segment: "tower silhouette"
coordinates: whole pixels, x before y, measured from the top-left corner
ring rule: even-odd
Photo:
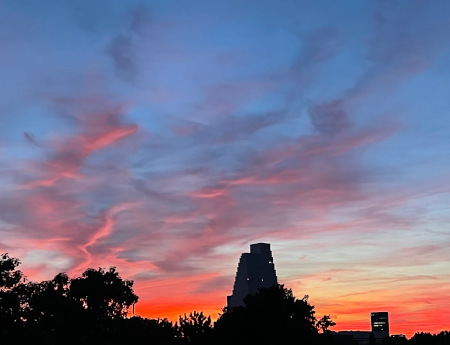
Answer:
[[[373,332],[375,338],[382,338],[389,337],[389,323],[388,312],[372,312],[371,314],[371,318],[372,334]]]
[[[250,244],[250,253],[243,253],[240,258],[234,283],[232,295],[227,296],[227,307],[231,308],[244,305],[243,299],[248,295],[256,293],[259,288],[270,287],[277,284],[277,278],[272,255],[270,248],[270,244],[266,243]]]

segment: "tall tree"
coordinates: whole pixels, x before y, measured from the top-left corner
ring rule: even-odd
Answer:
[[[314,307],[308,303],[308,296],[298,300],[293,294],[292,290],[278,284],[268,288],[262,288],[256,294],[247,296],[244,300],[245,306],[231,309],[225,309],[224,312],[216,323],[217,333],[221,342],[226,343],[236,343],[257,342],[261,344],[284,343],[296,338],[297,343],[303,341],[306,343],[318,334],[315,325]]]
[[[7,252],[0,255],[0,291],[7,291],[13,288],[22,281],[23,275],[21,271],[16,269],[21,263],[19,259],[15,258],[10,258]]]
[[[10,327],[19,325],[21,322],[15,322],[20,320],[21,312],[21,302],[17,287],[24,282],[23,273],[19,270],[15,269],[20,265],[20,260],[16,258],[10,258],[7,253],[0,254],[0,331],[8,330]]]
[[[324,334],[328,332],[328,328],[335,326],[337,324],[331,319],[330,315],[324,315],[322,318],[317,321],[316,325],[317,329],[321,329]]]
[[[30,283],[22,285],[19,290],[21,295],[24,317],[28,326],[34,326],[45,332],[54,331],[60,331],[77,326],[83,319],[83,314],[85,311],[79,303],[75,299],[68,296],[69,292],[70,281],[66,273],[58,273],[52,280],[39,283]]]
[[[202,312],[193,311],[188,316],[184,313],[184,317],[179,316],[179,322],[178,331],[182,339],[186,342],[190,344],[205,344],[209,343],[209,338],[211,334],[212,329],[211,320],[210,316],[206,317]]]
[[[114,266],[107,271],[101,268],[97,270],[90,268],[85,271],[82,276],[71,280],[70,284],[69,297],[73,298],[78,301],[87,312],[90,318],[97,321],[118,319],[126,316],[131,305],[137,302],[138,296],[134,294],[132,287],[134,281],[122,280]]]

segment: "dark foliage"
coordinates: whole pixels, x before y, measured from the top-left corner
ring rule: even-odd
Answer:
[[[117,321],[115,329],[110,331],[110,333],[103,337],[103,341],[108,340],[107,344],[153,344],[162,345],[181,344],[181,341],[177,337],[177,327],[172,322],[165,319],[146,319],[139,317],[132,317],[128,319],[127,318]],[[103,342],[99,342],[100,345]]]
[[[71,279],[64,273],[60,273],[52,280],[39,283],[25,282],[21,271],[15,270],[20,263],[18,259],[9,258],[7,254],[2,254],[0,258],[0,333],[4,341],[23,343],[33,340],[48,344],[77,343],[81,341],[91,343],[96,338],[114,333],[120,321],[124,320],[130,306],[138,300],[132,289],[133,281],[122,280],[113,267],[106,271],[101,268],[97,270],[89,269],[84,272],[82,277]]]
[[[15,269],[20,265],[20,261],[16,258],[10,258],[8,254],[6,253],[0,255],[0,291],[7,291],[15,287],[23,278],[22,272]]]
[[[327,333],[329,328],[335,326],[336,324],[333,320],[332,322],[330,315],[324,315],[322,318],[317,321],[316,326],[317,329],[321,329],[323,334]]]
[[[309,304],[306,296],[302,299],[298,299],[292,294],[292,290],[284,287],[284,285],[276,285],[272,287],[260,289],[258,293],[254,295],[250,295],[244,300],[245,306],[231,309],[225,309],[223,313],[216,323],[215,328],[219,343],[224,344],[266,344],[285,343],[294,340],[298,343],[312,344],[314,340],[318,338],[315,326],[314,307]]]
[[[450,332],[448,331],[442,331],[441,333],[432,335],[433,334],[421,332],[416,333],[409,341],[409,344],[414,345],[450,345]]]
[[[138,298],[134,293],[132,281],[122,280],[114,267],[107,270],[101,269],[88,269],[80,277],[71,279],[64,273],[57,274],[52,280],[39,283],[27,282],[17,267],[21,264],[19,260],[2,253],[0,257],[0,343],[26,344],[30,343],[59,344],[113,344],[199,345],[214,344],[252,345],[285,344],[332,345],[356,345],[355,340],[350,336],[337,335],[327,329],[335,325],[328,314],[316,321],[314,307],[308,303],[308,295],[299,300],[293,295],[292,290],[280,285],[262,289],[256,294],[248,296],[243,307],[229,309],[225,308],[213,327],[210,317],[196,311],[179,317],[179,322],[174,324],[166,319],[146,319],[139,317],[127,317],[130,306],[137,302]],[[427,333],[416,333],[411,339],[391,337],[383,340],[383,345],[450,345],[450,333],[446,331],[434,335]],[[318,334],[318,329],[322,329],[322,334]]]
[[[114,267],[113,267],[106,271],[101,268],[97,270],[91,269],[86,270],[80,278],[76,278],[71,281],[70,288],[68,292],[69,297],[79,302],[86,311],[88,318],[94,322],[122,318],[127,315],[129,306],[137,302],[138,298],[134,293],[132,289],[133,281],[123,281],[119,276]]]
[[[176,325],[177,329],[177,334],[180,339],[186,344],[210,344],[212,337],[212,327],[211,320],[210,316],[206,317],[202,312],[193,311],[187,317],[185,313],[183,317],[179,316],[179,325]]]
[[[14,258],[10,258],[7,253],[0,255],[0,334],[13,331],[16,327],[15,321],[18,316],[18,312],[20,309],[20,296],[16,288],[24,281],[23,275],[21,271],[16,269],[20,264],[20,260]]]

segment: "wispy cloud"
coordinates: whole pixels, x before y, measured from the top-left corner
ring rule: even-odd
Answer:
[[[385,2],[338,4],[331,1],[326,8],[287,2],[266,7],[226,3],[212,6],[153,4],[152,8],[133,4],[93,5],[90,11],[66,10],[64,5],[56,6],[50,18],[46,7],[0,4],[0,38],[6,89],[0,101],[0,250],[22,258],[24,270],[31,280],[46,279],[63,270],[75,276],[88,267],[117,266],[122,276],[134,280],[140,300],[136,310],[144,316],[171,317],[196,309],[217,316],[230,293],[239,255],[253,242],[271,241],[280,282],[293,285],[296,295],[309,294],[319,314],[332,314],[341,329],[368,326],[368,312],[381,308],[392,311],[393,329],[410,334],[409,322],[419,328],[422,314],[424,330],[433,330],[432,313],[442,311],[449,281],[444,266],[450,259],[444,250],[447,243],[448,166],[446,152],[447,101],[440,90],[447,90],[446,67],[448,19],[438,5],[416,1],[398,5]],[[29,17],[32,29],[22,28],[15,21],[25,22]],[[430,288],[438,292],[428,299]]]

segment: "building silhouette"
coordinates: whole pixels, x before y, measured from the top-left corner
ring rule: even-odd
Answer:
[[[277,284],[277,278],[272,255],[270,248],[270,244],[266,243],[250,244],[250,253],[243,253],[240,258],[234,283],[232,295],[227,297],[227,308],[233,308],[239,306],[244,305],[243,299],[250,294],[255,294],[258,290],[260,288],[270,287]]]
[[[372,332],[377,339],[388,337],[389,337],[389,327],[388,312],[372,312],[371,315],[371,322]]]
[[[388,312],[371,312],[371,331],[352,330],[346,331],[330,332],[336,339],[340,339],[343,343],[347,342],[345,340],[346,337],[354,338],[352,339],[359,345],[369,345],[374,343],[374,342],[378,344],[382,343],[383,339],[389,337],[389,327]],[[397,337],[404,337],[404,335],[398,335]]]

